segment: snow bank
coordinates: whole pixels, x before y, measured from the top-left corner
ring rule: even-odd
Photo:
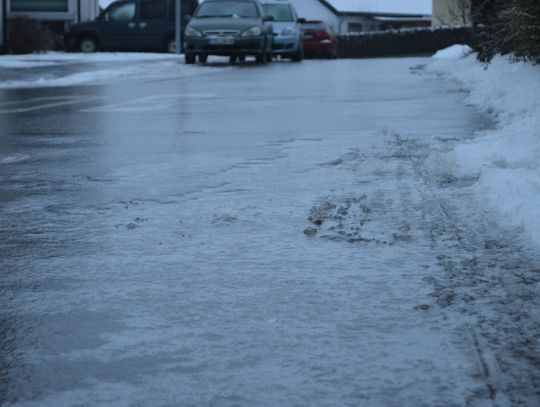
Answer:
[[[457,44],[444,49],[439,51],[433,55],[433,59],[459,59],[464,57],[472,53],[472,49],[466,45],[461,45]]]
[[[148,79],[157,78],[174,78],[191,76],[218,71],[214,68],[201,66],[185,65],[182,57],[175,55],[155,53],[123,53],[107,52],[91,54],[51,52],[43,54],[11,55],[0,56],[0,89],[7,89],[93,85],[103,84],[136,78]],[[3,75],[3,71],[9,73]]]
[[[470,90],[468,102],[493,115],[497,121],[497,128],[481,132],[471,141],[458,145],[455,150],[444,157],[438,157],[440,163],[452,163],[450,170],[458,178],[479,178],[474,187],[479,197],[486,201],[487,209],[495,210],[500,216],[502,222],[511,227],[520,226],[540,246],[540,67],[523,62],[511,63],[507,57],[498,56],[487,66],[478,62],[475,55],[468,54],[464,46],[457,46],[438,52],[435,60],[429,65],[428,70],[443,73],[448,77],[459,81]]]
[[[90,54],[55,52],[49,52],[41,54],[7,55],[0,56],[0,68],[32,68],[37,67],[59,65],[67,63],[88,63],[111,62],[126,62],[145,61],[174,60],[180,58],[176,55],[153,53],[131,53],[107,52]]]

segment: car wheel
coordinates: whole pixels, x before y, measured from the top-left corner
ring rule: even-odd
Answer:
[[[298,50],[291,58],[292,61],[295,62],[300,62],[303,60],[304,56],[303,48],[301,45]]]
[[[255,56],[257,65],[258,64],[264,64],[266,61],[266,54],[264,53],[260,53]]]
[[[177,50],[176,49],[176,43],[175,39],[170,39],[166,41],[165,50],[167,53],[174,54],[175,54]]]
[[[93,53],[97,51],[98,47],[96,40],[92,38],[88,37],[83,37],[79,42],[79,50],[84,53]]]
[[[238,56],[230,56],[229,58],[229,62],[230,64],[234,64],[236,63],[238,58],[236,57]]]
[[[205,64],[207,61],[208,55],[204,54],[199,54],[199,62],[203,64]]]
[[[185,64],[194,64],[195,62],[195,55],[190,53],[186,53],[185,56]]]
[[[272,62],[273,57],[273,53],[270,51],[271,52],[267,52],[265,55],[266,62],[268,63]]]

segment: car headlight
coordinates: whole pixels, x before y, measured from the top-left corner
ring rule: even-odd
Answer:
[[[259,36],[262,34],[262,30],[259,26],[255,26],[253,27],[252,27],[242,33],[242,37],[253,36]]]
[[[325,40],[321,40],[320,43],[323,44],[330,44],[333,42],[329,39],[323,39]]]
[[[188,37],[202,37],[202,33],[195,29],[190,26],[187,26],[185,30],[185,35]]]
[[[283,29],[281,35],[286,36],[291,36],[295,34],[295,29],[292,27],[287,27]]]

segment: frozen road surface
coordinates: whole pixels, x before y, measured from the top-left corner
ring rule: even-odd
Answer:
[[[0,405],[5,406],[463,406],[540,406],[538,291],[533,271],[540,269],[538,253],[518,230],[508,230],[474,198],[469,187],[477,180],[449,177],[438,157],[493,123],[463,103],[466,91],[422,69],[429,59],[313,61],[227,68],[216,63],[187,78],[170,74],[106,85],[0,90]]]

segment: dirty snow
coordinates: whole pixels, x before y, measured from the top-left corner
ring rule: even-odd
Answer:
[[[459,179],[477,179],[473,187],[477,194],[479,201],[488,210],[495,210],[499,215],[501,222],[506,225],[522,228],[536,243],[540,244],[540,164],[540,67],[523,62],[512,63],[508,57],[498,56],[488,65],[477,62],[476,55],[470,54],[467,46],[456,46],[439,52],[434,56],[438,59],[428,66],[429,71],[442,73],[445,77],[460,81],[470,93],[466,101],[496,118],[496,128],[479,132],[473,139],[457,145],[452,152],[434,155],[440,170],[448,172],[449,176]]]

